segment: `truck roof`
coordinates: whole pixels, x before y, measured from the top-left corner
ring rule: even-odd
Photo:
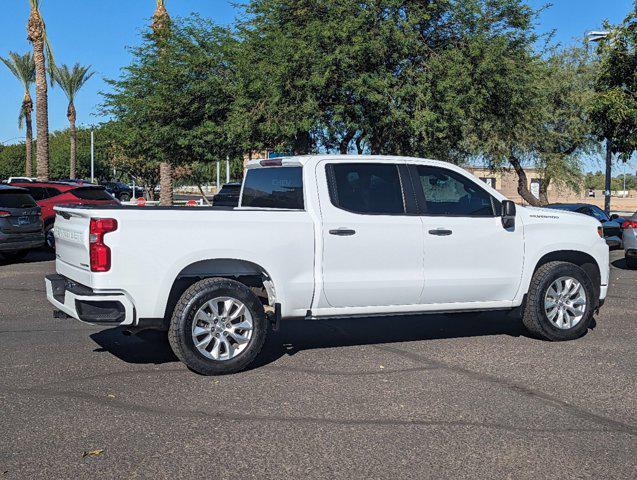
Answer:
[[[477,177],[463,168],[449,162],[437,160],[404,156],[378,155],[355,155],[333,154],[320,154],[316,155],[309,155],[282,157],[254,160],[249,161],[246,166],[247,169],[265,167],[288,166],[296,166],[311,167],[324,160],[328,160],[337,163],[348,163],[360,161],[383,163],[401,163],[406,162],[444,168],[460,173],[461,175],[469,177],[479,181]],[[487,184],[481,186],[491,193],[496,199],[503,200],[507,198]]]
[[[401,162],[420,163],[424,165],[439,166],[456,170],[463,170],[450,162],[430,159],[402,156],[380,155],[358,155],[336,154],[318,154],[316,155],[306,155],[282,157],[278,157],[267,159],[250,160],[247,164],[247,168],[266,166],[274,166],[278,165],[285,166],[304,166],[314,164],[324,160],[345,163],[360,161],[371,161],[383,163],[392,163]]]

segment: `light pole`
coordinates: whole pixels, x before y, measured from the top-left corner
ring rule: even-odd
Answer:
[[[612,145],[611,140],[607,138],[606,141],[605,171],[604,209],[607,215],[610,215],[611,195],[612,162]],[[592,31],[587,34],[589,40],[596,43],[608,37],[610,33],[609,31]]]
[[[91,169],[91,183],[95,183],[94,180],[94,132],[95,131],[91,130],[91,145],[90,149]]]

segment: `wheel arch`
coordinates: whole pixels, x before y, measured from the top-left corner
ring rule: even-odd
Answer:
[[[168,298],[164,318],[169,319],[177,302],[185,290],[198,281],[203,279],[213,277],[228,278],[238,281],[251,288],[261,297],[263,297],[266,304],[274,306],[277,300],[276,291],[271,277],[265,268],[253,262],[247,260],[230,258],[219,258],[196,261],[186,266],[179,272],[173,282]]]
[[[533,275],[543,265],[549,262],[556,261],[561,261],[571,263],[577,265],[584,270],[590,279],[595,291],[596,299],[599,300],[601,281],[601,269],[594,257],[589,254],[582,251],[574,250],[557,250],[545,254],[537,261],[533,271]]]

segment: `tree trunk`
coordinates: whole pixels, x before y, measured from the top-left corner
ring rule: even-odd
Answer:
[[[32,149],[33,143],[32,120],[31,114],[32,110],[32,106],[31,108],[25,111],[26,138],[26,145],[25,172],[25,176],[30,178],[32,175]]]
[[[211,202],[208,199],[205,194],[201,185],[202,184],[197,184],[197,187],[204,201],[208,206],[212,206]]]
[[[363,142],[365,136],[365,132],[363,130],[358,136],[355,141],[358,156],[363,154],[363,146],[362,142]]]
[[[370,152],[373,155],[377,155],[381,154],[382,146],[382,138],[381,140],[382,133],[379,129],[369,138]]]
[[[511,154],[509,160],[515,171],[518,177],[518,192],[523,199],[529,204],[533,206],[540,206],[540,201],[532,194],[528,188],[528,179],[524,170],[521,165],[521,163],[518,158]]]
[[[165,206],[171,206],[173,203],[173,195],[172,172],[172,168],[169,162],[164,161],[160,163],[160,205]]]
[[[155,201],[155,196],[154,185],[152,186],[148,186],[148,184],[145,188],[146,196],[149,201]]]
[[[552,179],[550,175],[545,175],[545,177],[541,180],[539,192],[539,199],[541,206],[545,206],[550,203],[548,197],[547,191]]]
[[[32,9],[27,26],[28,39],[33,43],[33,56],[35,64],[36,108],[37,146],[36,144],[37,174],[38,180],[45,181],[49,180],[49,159],[48,124],[48,97],[46,67],[44,52],[44,23],[38,10]]]
[[[76,111],[73,102],[70,102],[68,106],[67,115],[70,125],[70,178],[75,180],[76,176],[77,148],[77,143],[76,116]]]
[[[610,193],[611,189],[612,161],[612,146],[611,141],[607,138],[606,145],[605,172],[605,192],[604,209],[607,215],[610,215],[611,201]]]
[[[342,154],[347,154],[349,150],[349,145],[351,141],[354,137],[355,135],[355,131],[351,130],[347,132],[346,132],[345,136],[344,136],[339,145],[339,153]]]
[[[293,153],[296,155],[305,155],[310,153],[312,141],[311,137],[309,132],[301,132],[296,135],[294,142]]]

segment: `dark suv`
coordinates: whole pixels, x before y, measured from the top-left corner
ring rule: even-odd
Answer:
[[[213,206],[224,206],[237,207],[238,205],[241,188],[242,185],[241,182],[231,182],[223,185],[218,193],[213,196]]]
[[[16,260],[25,256],[28,250],[42,246],[44,242],[43,224],[41,216],[41,210],[26,189],[0,185],[0,253],[10,260]]]
[[[103,182],[101,185],[105,187],[106,191],[119,200],[124,202],[129,201],[133,198],[137,198],[143,196],[143,188],[135,186],[135,191],[133,191],[133,188],[121,182]]]

